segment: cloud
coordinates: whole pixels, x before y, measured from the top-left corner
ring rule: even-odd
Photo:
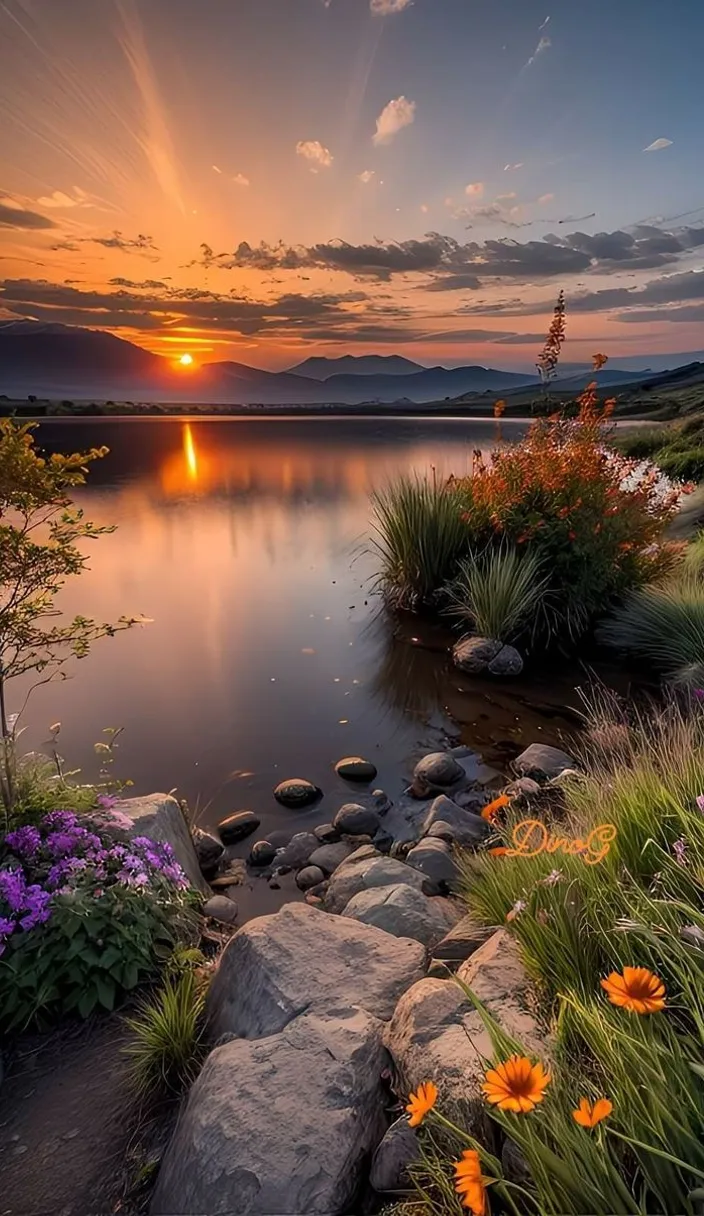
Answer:
[[[0,228],[8,228],[20,230],[44,230],[53,229],[57,226],[52,220],[38,213],[8,204],[10,200],[0,201]]]
[[[512,163],[507,163],[504,167],[504,172],[516,171],[522,168],[524,164],[523,162]]]
[[[541,205],[545,205],[553,201],[554,201],[555,195],[549,192],[540,196],[537,201]]]
[[[403,11],[413,3],[413,0],[370,0],[370,9],[373,14],[384,16],[398,13]]]
[[[369,184],[375,176],[375,171],[371,170],[365,170],[358,175],[358,180],[365,184]]]
[[[424,203],[420,205],[420,212],[427,215],[430,209],[428,205]]]
[[[237,185],[241,187],[249,187],[251,183],[249,178],[242,173],[238,173],[232,177],[232,181]]]
[[[309,164],[311,171],[316,172],[321,168],[329,168],[332,164],[334,159],[329,150],[318,141],[307,140],[305,141],[299,141],[296,146],[296,150],[297,154],[306,160]]]
[[[117,249],[129,253],[157,253],[158,249],[152,237],[144,234],[139,234],[134,238],[125,238],[121,232],[116,230],[108,237],[81,238],[81,240],[107,248]]]
[[[414,122],[417,103],[407,100],[405,95],[389,102],[378,118],[376,124],[376,132],[373,138],[374,145],[381,145],[390,142],[399,131]]]
[[[165,281],[148,279],[141,281],[134,281],[119,277],[109,279],[109,285],[114,286],[120,286],[127,289],[140,290],[168,290]]]
[[[546,36],[542,36],[539,41],[534,52],[529,58],[525,66],[526,67],[531,66],[545,51],[551,47],[552,43],[550,38]]]
[[[645,148],[642,150],[645,152],[655,152],[666,149],[668,147],[672,146],[673,142],[672,140],[665,138],[658,138]]]
[[[504,345],[526,345],[543,344],[545,340],[545,333],[515,333],[496,338],[497,343]]]
[[[551,19],[551,15],[548,15],[541,24],[538,28],[541,30],[547,26]]]
[[[484,182],[474,182],[468,184],[465,188],[465,195],[472,197],[481,197],[484,192]]]
[[[223,171],[217,165],[213,164],[212,167],[213,171],[219,175],[222,175]]]
[[[92,207],[94,202],[90,195],[77,186],[75,186],[71,195],[61,191],[54,191],[51,195],[37,198],[37,205],[47,209],[64,209]]]

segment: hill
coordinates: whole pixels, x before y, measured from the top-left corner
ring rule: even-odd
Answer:
[[[297,366],[288,369],[290,373],[321,381],[326,381],[333,376],[347,374],[363,376],[382,375],[406,376],[426,370],[424,366],[400,356],[391,355],[387,356],[374,355],[366,356],[354,356],[348,355],[336,358],[314,357],[309,358]]]

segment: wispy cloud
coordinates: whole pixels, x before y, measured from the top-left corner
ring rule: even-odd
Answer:
[[[401,12],[412,4],[414,0],[370,0],[370,8],[371,12],[377,15],[384,16]]]
[[[548,15],[541,24],[538,28],[541,30],[545,28],[551,20],[551,16],[549,15]]]
[[[57,190],[50,195],[37,198],[37,205],[47,209],[64,209],[92,207],[94,203],[93,198],[80,188],[76,186],[71,194]]]
[[[524,162],[519,162],[515,163],[507,163],[504,167],[504,172],[515,171],[521,169],[523,166]]]
[[[56,227],[53,221],[40,214],[15,205],[13,200],[5,198],[0,200],[0,228],[10,228],[20,230],[41,230],[52,229]]]
[[[251,183],[249,178],[242,173],[238,173],[232,177],[232,181],[237,185],[241,187],[249,187]]]
[[[553,201],[555,197],[553,193],[545,193],[539,197],[537,201],[541,205],[545,205]]]
[[[672,140],[665,138],[658,138],[645,148],[642,150],[645,152],[655,152],[660,151],[672,146],[673,142]]]
[[[416,103],[408,100],[404,95],[389,102],[378,118],[376,124],[376,132],[373,138],[374,145],[381,145],[390,142],[400,130],[414,122],[416,110]]]
[[[484,182],[474,182],[468,184],[465,188],[465,194],[470,197],[481,197],[484,192]]]
[[[532,65],[545,51],[551,47],[552,43],[550,38],[546,36],[542,36],[539,41],[534,52],[529,58],[525,66],[528,67]]]
[[[421,213],[426,214],[429,212],[429,206],[426,204],[421,204],[420,209]]]
[[[358,180],[365,184],[369,184],[375,176],[375,171],[367,169],[358,175]]]
[[[317,172],[321,168],[329,168],[333,162],[333,156],[329,150],[320,141],[307,140],[305,141],[299,141],[296,146],[296,153],[308,162],[312,172]]]

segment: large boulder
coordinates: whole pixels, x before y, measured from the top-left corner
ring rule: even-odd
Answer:
[[[456,784],[464,778],[464,771],[452,755],[448,752],[436,752],[426,756],[416,764],[414,771],[414,783],[429,790],[446,788]]]
[[[207,995],[206,1012],[212,1037],[234,1036],[252,1039],[277,1033],[300,1013],[311,1008],[332,1010],[356,1004],[377,1018],[389,1019],[400,994],[424,973],[425,950],[418,942],[395,938],[379,929],[325,913],[306,904],[287,904],[277,913],[250,921],[232,938],[222,955]]]
[[[433,800],[429,798],[420,801],[411,795],[404,795],[389,810],[384,819],[383,825],[384,831],[391,835],[396,842],[402,844],[417,841],[423,832],[423,824]]]
[[[371,761],[358,757],[347,757],[337,762],[335,766],[336,773],[341,777],[349,781],[364,783],[369,783],[377,777],[377,768]]]
[[[436,944],[433,950],[434,959],[451,964],[463,962],[478,950],[494,933],[495,929],[478,924],[471,915],[466,915],[459,920],[442,940]]]
[[[491,1038],[480,1015],[455,980],[425,978],[404,993],[384,1036],[396,1066],[401,1094],[409,1092],[423,1081],[434,1080],[442,1090],[445,1110],[455,1110],[466,1122],[467,1129],[481,1139],[485,1131],[485,1110],[481,1090],[484,1079],[485,1061],[495,1058]],[[535,994],[519,957],[516,944],[504,930],[499,930],[462,965],[457,975],[484,1003],[507,1034],[517,1039],[529,1054],[545,1059],[550,1048],[537,1017]]]
[[[522,776],[530,777],[539,782],[544,782],[557,777],[565,770],[574,768],[574,760],[570,755],[559,749],[545,744],[537,743],[531,745],[513,761],[515,770]]]
[[[152,1216],[326,1216],[361,1210],[356,1203],[370,1157],[384,1133],[384,1098],[381,1076],[386,1064],[378,1020],[355,1008],[332,1017],[311,1013],[297,1018],[278,1033],[258,1043],[237,1039],[213,1051],[196,1081],[161,1166],[151,1208]]]
[[[320,846],[317,837],[311,832],[298,833],[281,849],[277,850],[274,861],[275,867],[284,872],[294,869],[299,869],[307,864],[312,854]]]
[[[361,891],[350,900],[342,915],[376,927],[397,937],[414,939],[430,949],[445,936],[461,915],[461,908],[450,900],[440,897],[428,897],[419,890],[406,884]]]
[[[326,876],[330,875],[355,851],[353,846],[345,842],[323,844],[312,853],[309,859],[309,864],[320,868]]]
[[[205,831],[197,829],[193,833],[193,841],[201,871],[206,878],[211,877],[217,872],[218,865],[224,852],[224,846],[221,841]]]
[[[363,846],[350,855],[333,873],[325,897],[325,906],[328,911],[335,913],[341,913],[355,895],[364,890],[406,883],[422,892],[425,881],[422,874],[400,861],[381,854],[372,846]]]
[[[491,827],[481,816],[459,806],[447,796],[441,795],[434,800],[423,822],[423,833],[429,834],[434,825],[441,822],[452,829],[451,837],[454,842],[463,847],[478,847],[491,833]]]
[[[380,826],[379,816],[375,810],[355,803],[350,803],[342,806],[335,816],[332,826],[341,834],[354,836],[367,835],[373,836]]]
[[[457,885],[458,872],[452,848],[448,842],[441,838],[428,836],[421,840],[407,855],[407,865],[422,872],[438,889],[453,888]]]
[[[191,885],[207,898],[211,894],[209,885],[202,874],[191,831],[179,803],[171,795],[157,793],[145,797],[121,800],[118,808],[132,819],[134,825],[130,836],[145,836],[157,841],[169,844],[172,848],[176,859],[184,871]]]

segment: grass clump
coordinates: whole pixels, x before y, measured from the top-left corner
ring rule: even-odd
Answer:
[[[521,634],[538,610],[545,595],[547,580],[541,574],[541,562],[535,553],[521,554],[516,548],[501,546],[467,558],[460,563],[458,575],[448,587],[449,612],[467,624],[479,635],[505,642],[513,641]]]
[[[164,1096],[179,1096],[195,1079],[205,1054],[204,1031],[204,1010],[206,987],[202,976],[192,964],[203,960],[198,950],[181,953],[179,965],[157,990],[142,1002],[136,1014],[124,1020],[134,1039],[124,1050],[130,1061],[130,1079],[135,1090],[142,1099]]]
[[[700,560],[698,548],[683,571],[660,584],[655,584],[633,591],[602,626],[599,632],[600,639],[614,649],[630,653],[654,667],[676,682],[688,682],[691,673],[704,665],[704,580],[693,571],[693,566]]]
[[[370,546],[380,560],[378,581],[385,595],[396,607],[415,609],[436,602],[441,589],[455,574],[458,562],[467,551],[468,543],[467,530],[462,520],[459,498],[454,486],[415,477],[403,476],[373,496],[374,536]]]
[[[677,422],[644,431],[627,432],[613,439],[614,447],[631,458],[651,460],[673,479],[684,482],[698,482],[704,479],[704,415],[698,414],[682,422]]]

